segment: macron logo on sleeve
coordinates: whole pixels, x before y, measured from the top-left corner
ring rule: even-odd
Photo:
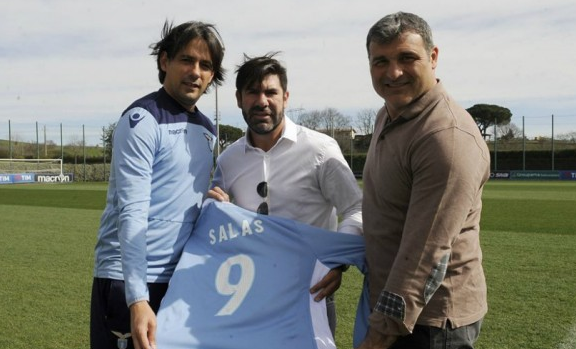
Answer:
[[[145,116],[138,113],[134,113],[136,114],[132,114],[129,116],[129,120],[130,128],[134,128]]]

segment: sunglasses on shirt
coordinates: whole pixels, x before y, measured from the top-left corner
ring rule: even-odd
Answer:
[[[266,199],[268,195],[268,185],[266,181],[262,181],[257,185],[256,190],[259,196],[263,198],[264,199]],[[258,207],[257,209],[257,213],[261,214],[268,215],[269,210],[267,201],[263,201]]]

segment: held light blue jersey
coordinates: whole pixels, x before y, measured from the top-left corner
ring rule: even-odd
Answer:
[[[210,120],[199,111],[188,112],[162,89],[152,93],[133,103],[123,114],[116,126],[113,143],[113,152],[106,207],[101,218],[98,240],[95,250],[95,277],[126,280],[126,297],[128,304],[148,298],[147,282],[168,282],[186,241],[192,230],[207,189],[213,164],[213,149],[216,137],[214,128]]]
[[[308,289],[322,278],[330,269],[343,264],[349,264],[364,269],[364,240],[362,236],[333,232],[280,217],[260,215],[231,204],[207,200],[192,235],[186,244],[182,255],[158,313],[157,344],[160,349],[253,349],[264,348],[287,349],[301,349],[336,348],[328,324],[324,302],[315,302]]]

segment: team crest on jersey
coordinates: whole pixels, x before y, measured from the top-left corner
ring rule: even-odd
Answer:
[[[205,137],[208,143],[208,146],[211,152],[215,151],[214,150],[214,137],[213,135],[208,133],[204,133],[204,137]]]
[[[129,116],[129,120],[130,128],[134,128],[145,116],[138,113],[134,113],[136,114],[132,114]]]

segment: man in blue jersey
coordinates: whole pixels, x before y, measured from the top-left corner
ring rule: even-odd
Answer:
[[[102,216],[95,251],[95,263],[91,310],[91,349],[131,348],[142,349],[155,348],[156,313],[185,243],[193,229],[209,184],[210,173],[213,166],[213,149],[216,137],[213,124],[195,105],[211,84],[220,85],[224,78],[223,60],[224,48],[221,38],[214,25],[198,22],[189,22],[176,26],[166,21],[160,42],[151,45],[152,55],[156,56],[160,82],[162,86],[159,90],[137,100],[126,109],[118,122],[114,133],[113,152],[106,207]]]
[[[289,98],[286,69],[271,53],[260,57],[249,58],[237,69],[236,88],[237,103],[248,126],[246,135],[227,148],[217,160],[217,166],[209,196],[217,200],[231,201],[241,207],[252,211],[291,219],[324,229],[355,234],[362,234],[361,200],[362,195],[355,178],[336,141],[326,135],[296,124],[284,114]],[[342,268],[334,268],[319,282],[311,287],[310,291],[318,302],[326,302],[327,314],[333,335],[336,327],[336,312],[332,294],[341,286]],[[338,225],[338,215],[342,219]]]
[[[263,348],[286,349],[336,349],[323,306],[314,301],[308,291],[311,284],[315,284],[331,269],[343,264],[354,265],[364,271],[364,240],[362,236],[329,231],[284,218],[258,214],[229,203],[207,200],[170,282],[168,290],[158,313],[158,349],[246,349]]]

